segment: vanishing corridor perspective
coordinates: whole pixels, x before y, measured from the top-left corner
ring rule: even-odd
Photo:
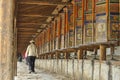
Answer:
[[[120,0],[0,0],[0,80],[120,80]],[[34,72],[33,65],[31,61],[31,53],[35,60],[35,69],[36,75]],[[35,43],[31,49],[31,51],[25,51],[30,50],[28,47],[31,43]],[[36,60],[34,55],[32,51],[35,50],[36,56]],[[28,66],[27,61],[26,56],[28,59]]]

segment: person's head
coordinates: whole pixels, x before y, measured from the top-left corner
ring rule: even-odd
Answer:
[[[35,41],[33,40],[31,40],[30,43],[35,43]]]

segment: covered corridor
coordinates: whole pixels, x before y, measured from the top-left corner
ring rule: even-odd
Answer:
[[[120,0],[0,0],[0,80],[21,80],[21,75],[23,75],[22,80],[32,79],[37,80],[37,78],[45,80],[120,80],[120,22]],[[38,57],[37,58],[36,63],[37,74],[27,74],[27,66],[23,62],[21,63],[17,62],[17,54],[20,53],[24,59],[26,49],[30,40],[34,40],[36,44]],[[21,74],[24,72],[25,70],[25,74]]]

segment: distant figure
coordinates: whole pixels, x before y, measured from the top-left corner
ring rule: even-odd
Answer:
[[[17,56],[18,61],[21,62],[22,62],[22,57],[21,53],[18,53]]]
[[[35,60],[37,56],[38,58],[37,50],[37,46],[36,48],[35,41],[33,40],[31,40],[29,45],[28,46],[26,51],[26,55],[25,56],[27,57],[29,68],[29,73],[34,72],[35,72],[35,68],[34,70],[35,64]]]

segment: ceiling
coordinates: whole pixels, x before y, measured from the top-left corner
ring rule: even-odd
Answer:
[[[16,7],[16,13],[17,11],[16,19],[17,35],[17,44],[18,52],[20,52],[26,49],[26,47],[29,43],[30,40],[33,39],[48,26],[46,25],[49,25],[52,19],[58,14],[59,10],[60,10],[65,6],[67,5],[69,1],[67,0],[17,0]]]

